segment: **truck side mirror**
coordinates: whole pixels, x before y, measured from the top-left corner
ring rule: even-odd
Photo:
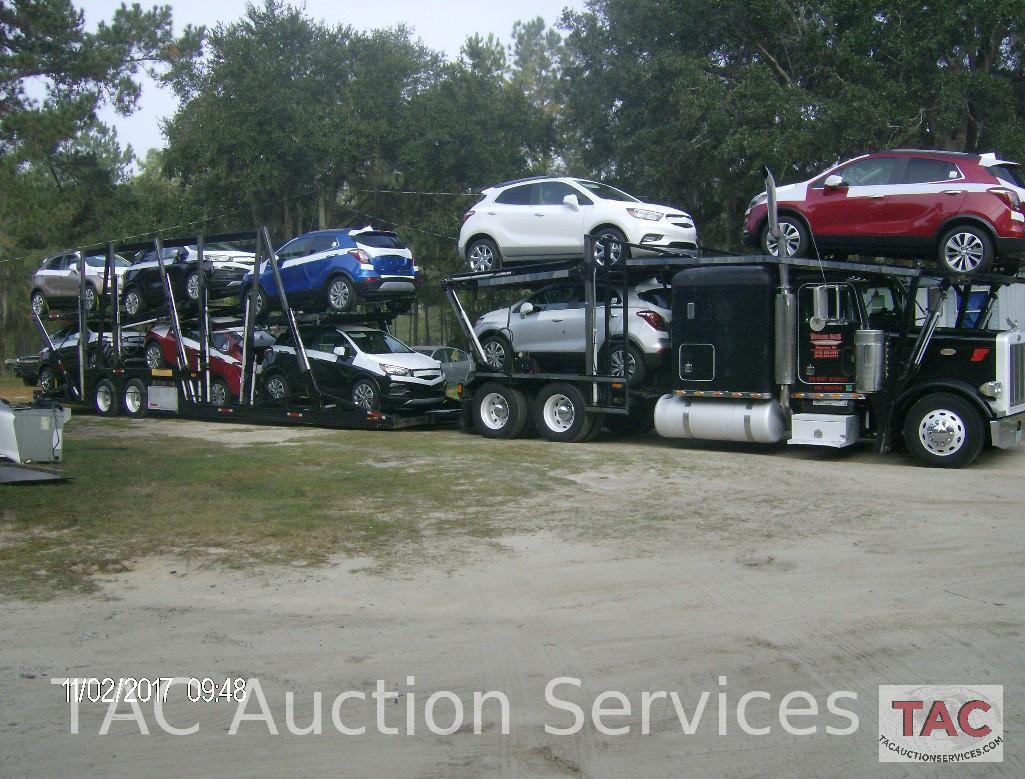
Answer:
[[[531,302],[527,301],[520,306],[519,311],[520,316],[524,317],[534,312],[535,308]]]
[[[837,285],[820,285],[813,288],[813,313],[809,323],[812,330],[818,332],[822,330],[829,322],[845,322],[846,318],[843,308],[843,300],[841,287]]]

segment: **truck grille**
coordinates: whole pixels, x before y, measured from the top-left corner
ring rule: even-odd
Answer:
[[[1025,402],[1025,342],[1010,344],[1010,382],[1009,405],[1013,407]]]

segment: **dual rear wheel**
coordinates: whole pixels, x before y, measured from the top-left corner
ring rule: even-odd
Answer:
[[[586,440],[601,429],[600,419],[587,410],[586,400],[578,388],[569,383],[555,382],[547,385],[531,400],[519,389],[497,382],[486,382],[475,394],[472,405],[474,428],[488,438],[514,438],[522,435],[531,420],[537,433],[546,440],[560,442],[578,442]]]

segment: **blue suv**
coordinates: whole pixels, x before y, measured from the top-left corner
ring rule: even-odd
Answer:
[[[410,252],[394,232],[366,229],[340,228],[306,233],[285,244],[276,251],[283,286],[290,303],[309,305],[332,312],[351,312],[360,302],[385,302],[391,310],[400,313],[408,310],[421,282],[420,271]],[[263,262],[258,280],[256,312],[260,316],[279,304],[277,286],[269,263]],[[240,299],[244,306],[253,280],[250,272],[242,281]]]

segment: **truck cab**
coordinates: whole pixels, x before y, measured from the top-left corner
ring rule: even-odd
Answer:
[[[920,460],[930,465],[956,467],[971,463],[985,445],[1004,447],[1020,444],[1025,413],[1025,337],[1017,327],[1002,332],[988,328],[988,313],[998,287],[1015,281],[1006,277],[974,277],[970,282],[914,269],[790,260],[701,265],[681,270],[673,279],[672,347],[678,364],[671,395],[664,396],[656,410],[656,429],[665,436],[843,447],[870,440],[881,452],[904,444]],[[981,311],[968,312],[968,299],[981,289],[987,293]],[[955,309],[955,327],[938,327],[942,314]]]

